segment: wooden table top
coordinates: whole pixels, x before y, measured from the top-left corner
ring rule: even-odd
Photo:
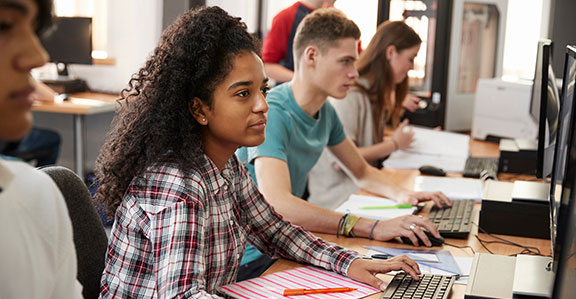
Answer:
[[[115,111],[119,104],[117,103],[118,95],[100,93],[86,92],[72,94],[66,101],[45,102],[39,101],[35,102],[32,108],[33,111],[44,112],[70,114],[85,115],[95,114]]]
[[[434,247],[434,249],[440,249],[449,250],[453,256],[460,257],[471,257],[476,253],[489,253],[482,245],[476,236],[482,240],[487,241],[491,241],[496,239],[486,234],[478,233],[477,225],[473,225],[472,230],[467,239],[446,239],[445,244],[441,247]],[[416,247],[402,244],[398,241],[383,242],[370,240],[363,238],[348,238],[344,237],[336,238],[336,235],[314,233],[318,236],[327,241],[335,243],[343,247],[355,250],[361,253],[366,253],[368,250],[361,246],[380,246],[398,248],[414,248]],[[415,178],[420,175],[418,170],[408,169],[382,169],[390,178],[390,179],[407,189],[412,189]],[[486,142],[471,139],[470,144],[470,148],[471,156],[480,157],[498,157],[499,153],[499,147],[497,143]],[[550,240],[502,235],[494,235],[525,246],[537,247],[543,255],[550,255],[551,246]],[[521,252],[523,248],[502,244],[495,243],[487,245],[488,249],[497,254],[504,255],[514,255]],[[272,265],[264,274],[268,274],[302,266],[301,264],[292,261],[281,259]],[[499,174],[499,180],[508,181],[512,181],[518,179],[533,179],[535,176],[511,174]],[[464,298],[466,285],[455,284],[452,289],[451,298]],[[473,223],[478,224],[480,204],[476,204],[473,213]],[[428,203],[420,214],[426,216],[431,208],[432,203]],[[382,274],[378,276],[386,282],[388,282],[392,279],[393,275]],[[382,292],[365,298],[373,299],[380,298]],[[461,177],[461,173],[448,173],[448,177]],[[472,248],[458,248],[447,244],[463,247],[468,246]]]

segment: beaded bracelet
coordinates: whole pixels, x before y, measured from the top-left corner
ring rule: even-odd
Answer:
[[[378,223],[379,221],[380,220],[376,220],[373,225],[370,231],[369,236],[369,240],[372,240],[373,238],[373,233],[374,229]]]

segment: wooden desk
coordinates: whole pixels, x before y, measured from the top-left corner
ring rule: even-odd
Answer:
[[[366,245],[391,247],[400,248],[416,248],[396,241],[385,242],[377,241],[373,241],[363,238],[349,238],[341,237],[337,239],[335,235],[315,233],[316,235],[326,240],[337,244],[343,247],[358,251],[360,253],[365,253],[369,251],[362,247]],[[476,237],[476,235],[483,240],[491,241],[495,239],[483,233],[478,234],[478,230],[477,226],[473,226],[468,238],[464,240],[460,239],[446,239],[446,243],[458,246],[470,246],[477,253],[489,253],[481,244]],[[419,171],[410,169],[382,169],[394,181],[400,185],[408,189],[412,189],[415,177],[419,175]],[[543,255],[550,255],[550,240],[501,235],[497,235],[507,240],[521,244],[525,246],[530,246],[538,248]],[[498,144],[479,141],[471,139],[470,146],[471,155],[481,157],[498,157]],[[488,244],[488,248],[496,254],[505,255],[513,255],[519,253],[522,249],[512,246],[500,244]],[[264,274],[268,274],[302,266],[301,264],[291,261],[281,259],[272,265]],[[471,249],[462,249],[445,245],[443,246],[434,248],[449,250],[453,256],[462,257],[473,256]],[[457,284],[452,289],[451,298],[464,298],[466,286]],[[533,176],[521,175],[503,174],[501,180],[515,179],[520,178],[533,178]],[[473,210],[473,222],[477,224],[479,217],[480,206],[478,203]],[[378,277],[388,282],[392,279],[393,275],[381,275]],[[432,204],[428,203],[421,214],[427,215]],[[382,292],[365,298],[375,299],[380,298]],[[448,176],[457,177],[461,177],[460,173],[449,173]]]
[[[74,151],[75,171],[79,176],[83,178],[85,174],[86,140],[86,131],[85,126],[86,120],[86,116],[100,113],[113,112],[118,106],[117,101],[118,95],[86,92],[73,94],[67,101],[49,103],[37,101],[32,108],[33,111],[54,113],[69,114],[73,115],[74,137]]]

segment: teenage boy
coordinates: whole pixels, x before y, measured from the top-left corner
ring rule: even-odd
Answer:
[[[311,231],[335,234],[339,231],[351,236],[362,237],[385,241],[402,236],[408,237],[415,246],[419,237],[426,246],[432,246],[424,231],[428,231],[436,238],[440,237],[437,228],[427,219],[412,214],[384,221],[376,221],[363,218],[351,217],[317,206],[301,199],[306,187],[307,176],[326,146],[340,161],[345,168],[355,179],[358,187],[376,194],[395,199],[400,203],[416,204],[421,201],[433,200],[436,205],[450,204],[449,198],[439,192],[413,192],[397,186],[382,172],[368,164],[362,157],[353,142],[346,136],[334,108],[326,101],[328,96],[339,99],[344,98],[358,75],[354,62],[358,55],[357,48],[360,32],[357,26],[335,8],[317,10],[305,17],[299,27],[294,40],[295,72],[292,81],[272,89],[267,98],[269,108],[265,142],[257,147],[239,149],[238,155],[248,166],[266,200],[286,219]],[[259,258],[250,247],[242,263],[246,264]],[[348,21],[342,22],[342,17]]]
[[[45,174],[22,162],[0,160],[0,298],[82,298],[82,288],[76,279],[77,271],[75,250],[72,237],[72,228],[65,202],[55,183]],[[0,139],[10,141],[22,139],[29,131],[32,123],[31,107],[33,103],[34,82],[29,73],[32,68],[42,66],[48,58],[38,39],[37,32],[45,28],[51,19],[52,0],[0,0]]]

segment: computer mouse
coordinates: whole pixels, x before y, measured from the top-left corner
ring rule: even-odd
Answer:
[[[423,230],[425,234],[426,234],[432,245],[433,246],[442,246],[442,245],[444,242],[444,238],[442,237],[438,238],[434,237],[431,233],[425,230]],[[401,237],[403,243],[408,244],[412,244],[411,240],[407,237],[403,236],[404,237]],[[418,239],[418,246],[425,246],[425,245],[420,238],[419,238],[417,234],[416,236]]]
[[[419,168],[420,173],[424,175],[442,176],[446,176],[446,174],[444,170],[440,168],[430,165],[424,165]]]
[[[60,101],[68,101],[70,98],[70,94],[64,93],[62,93],[56,96]]]

